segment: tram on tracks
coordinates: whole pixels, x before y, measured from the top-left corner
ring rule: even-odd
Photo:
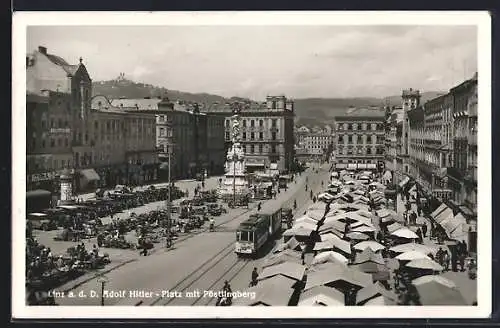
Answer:
[[[250,256],[256,255],[261,248],[282,229],[282,211],[281,207],[265,210],[259,213],[251,214],[248,219],[241,223],[238,228],[236,234],[235,252],[239,256],[245,255]]]

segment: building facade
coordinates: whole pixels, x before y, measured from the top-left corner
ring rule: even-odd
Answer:
[[[313,156],[325,156],[332,151],[336,140],[334,133],[329,133],[326,131],[316,133],[312,133],[304,138],[304,142],[306,150]]]
[[[346,115],[335,117],[336,125],[336,169],[369,169],[374,170],[385,166],[385,135],[384,112],[377,109],[370,109],[362,108],[348,111]]]
[[[450,94],[453,99],[453,167],[448,171],[448,175],[453,201],[458,207],[462,206],[468,208],[470,213],[465,213],[474,216],[477,206],[477,99],[477,72],[473,77],[463,82],[450,90]]]
[[[114,106],[125,109],[129,112],[148,113],[155,116],[156,146],[161,164],[160,178],[165,181],[168,179],[168,166],[170,162],[170,179],[194,178],[198,174],[218,175],[224,173],[225,152],[224,135],[224,118],[216,115],[208,115],[199,111],[199,104],[186,104],[179,102],[173,102],[166,96],[161,98],[127,99],[116,99],[111,102]]]
[[[447,93],[430,100],[421,106],[411,109],[411,105],[407,106],[408,111],[403,112],[407,125],[402,120],[401,127],[401,135],[398,134],[398,123],[394,120],[389,134],[391,138],[396,134],[396,145],[402,145],[397,156],[395,176],[403,177],[407,175],[413,177],[424,193],[447,203],[457,211],[461,212],[467,219],[475,219],[477,214],[477,74],[452,89]],[[416,91],[412,92],[414,102],[408,101],[411,93],[403,91],[403,102],[410,104],[418,104]],[[408,153],[405,148],[405,139],[409,146]],[[404,137],[408,130],[408,138]]]
[[[92,109],[92,101],[91,97],[92,81],[81,58],[79,64],[71,65],[61,58],[48,52],[45,47],[41,47],[26,57],[27,93],[27,133],[40,137],[39,142],[33,142],[32,138],[27,139],[27,190],[39,187],[34,180],[40,180],[39,175],[46,176],[56,187],[62,169],[69,169],[74,179],[73,184],[76,191],[86,190],[104,186],[111,187],[118,183],[141,183],[154,179],[154,172],[147,172],[144,165],[150,164],[154,166],[157,161],[154,148],[155,134],[146,127],[152,123],[149,117],[126,116],[125,112],[109,108],[105,110],[98,108]],[[130,165],[115,174],[110,173],[118,169],[118,165],[130,162],[134,155],[128,156],[131,148],[144,154],[138,179],[130,177]],[[39,113],[33,114],[33,106],[44,109]]]
[[[246,162],[248,172],[259,171],[263,171],[271,167],[271,164],[277,164],[279,171],[286,171],[291,170],[295,159],[294,138],[294,102],[283,96],[268,96],[265,103],[247,102],[241,102],[229,104],[215,104],[204,109],[203,111],[211,115],[218,115],[225,118],[225,131],[226,151],[229,147],[231,142],[231,123],[230,118],[234,110],[237,109],[241,118],[241,143],[245,153]]]

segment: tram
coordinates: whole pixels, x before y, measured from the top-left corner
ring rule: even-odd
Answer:
[[[279,208],[266,211],[266,212],[251,214],[248,219],[241,223],[238,228],[236,234],[235,252],[238,256],[243,255],[253,255],[257,254],[261,247],[264,245],[280,231],[282,226],[282,210],[280,206]]]

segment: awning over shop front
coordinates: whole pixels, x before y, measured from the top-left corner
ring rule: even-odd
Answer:
[[[100,180],[100,178],[96,171],[93,169],[84,169],[80,171],[80,174],[88,181],[96,181]]]
[[[336,164],[336,168],[339,169],[345,169],[346,168],[346,164],[344,164],[338,163],[340,164]]]
[[[34,190],[28,191],[26,193],[26,198],[30,198],[43,197],[50,196],[51,194],[51,192],[46,190],[36,189],[38,190]]]
[[[367,164],[359,164],[357,165],[358,169],[366,169],[367,168]]]
[[[409,177],[405,177],[399,184],[399,185],[402,189],[410,180]]]
[[[247,166],[254,166],[263,167],[266,165],[263,163],[255,162],[252,162],[244,164]]]
[[[348,170],[355,170],[357,168],[357,164],[348,164],[347,167]]]
[[[376,164],[367,164],[366,168],[369,169],[376,169]]]

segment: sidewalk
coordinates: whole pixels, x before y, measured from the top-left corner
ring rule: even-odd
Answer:
[[[454,282],[462,294],[468,304],[470,305],[477,300],[477,280],[471,280],[468,278],[467,269],[463,272],[453,272],[450,264],[450,270],[443,273],[441,275],[446,278]],[[444,250],[448,250],[448,252],[451,252],[448,246],[443,244],[438,244],[436,240],[430,240],[430,227],[431,225],[429,219],[426,219],[426,223],[428,227],[427,232],[427,236],[423,238],[423,244],[439,248],[440,247]],[[404,203],[401,198],[401,194],[397,196],[398,209],[398,213],[403,213],[405,208]],[[411,210],[416,212],[416,204],[413,203]]]

